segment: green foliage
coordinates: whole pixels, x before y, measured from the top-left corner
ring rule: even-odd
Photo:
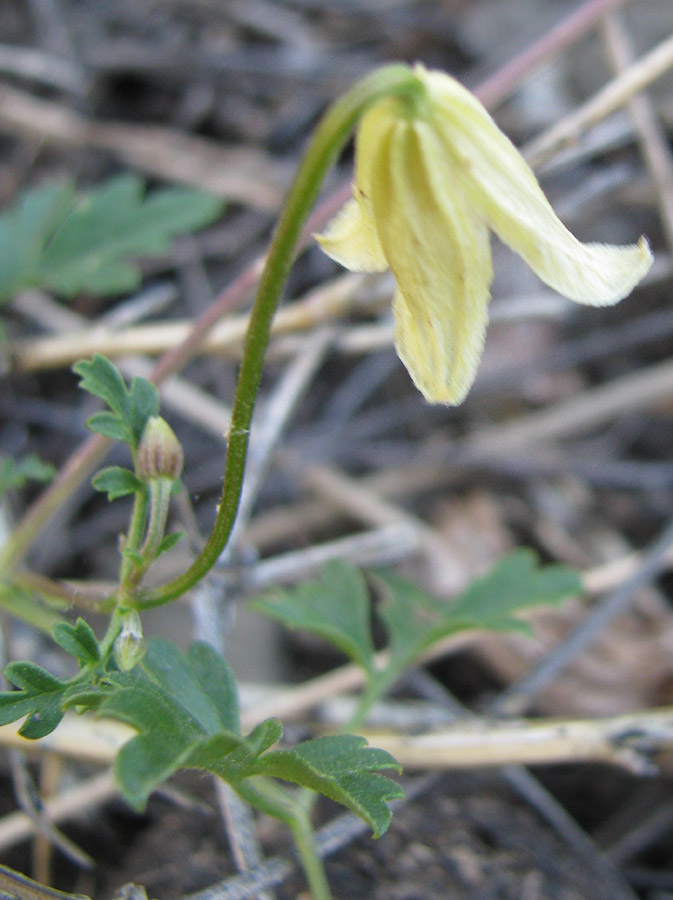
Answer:
[[[107,494],[110,501],[135,493],[143,488],[142,483],[132,471],[124,467],[116,466],[110,466],[99,471],[93,478],[91,483],[96,490]]]
[[[96,295],[116,294],[133,290],[140,284],[141,272],[134,259],[162,255],[168,251],[174,238],[209,224],[221,213],[222,204],[218,199],[197,190],[175,187],[159,190],[144,198],[144,183],[134,175],[121,175],[86,193],[77,194],[71,181],[51,184],[24,192],[14,206],[0,214],[0,300],[8,301],[26,286],[41,286],[65,296],[71,296],[83,291]]]
[[[385,672],[375,669],[373,641],[369,630],[372,613],[368,589],[361,573],[347,561],[333,561],[325,566],[320,580],[308,582],[293,590],[272,593],[267,597],[252,601],[253,608],[282,622],[289,627],[303,629],[329,640],[366,671],[371,679],[382,678],[388,680],[416,660],[424,650],[447,635],[464,629],[527,630],[528,626],[515,614],[533,605],[557,602],[580,591],[581,585],[577,574],[567,567],[559,565],[539,566],[532,551],[521,549],[500,560],[489,574],[472,582],[461,595],[452,602],[439,601],[413,583],[389,572],[379,572],[372,576],[382,593],[382,600],[377,609],[388,636],[389,659]]]
[[[400,766],[386,751],[368,746],[365,738],[347,734],[321,737],[303,742],[291,750],[272,750],[260,758],[261,768],[266,774],[289,780],[323,794],[360,815],[370,825],[376,838],[385,832],[390,822],[391,815],[387,801],[403,796],[402,790],[391,779],[375,773],[381,770],[392,769],[400,772]]]
[[[32,740],[45,736],[54,730],[62,719],[68,696],[77,680],[60,680],[39,666],[29,662],[11,662],[2,670],[7,680],[20,690],[0,692],[0,726],[26,716],[26,720],[19,730],[21,735]],[[93,630],[83,619],[79,618],[74,626],[64,622],[57,622],[52,629],[54,640],[68,653],[76,658],[81,665],[90,667],[86,674],[93,680],[99,675],[101,651]]]
[[[0,693],[0,725],[8,724],[26,715],[26,720],[19,730],[19,734],[30,739],[37,739],[50,733],[56,728],[63,716],[62,705],[67,685],[40,667],[30,662],[12,662],[3,669],[6,679],[17,687],[18,691]]]
[[[107,437],[128,443],[135,454],[146,423],[149,418],[158,414],[159,406],[159,395],[156,387],[147,379],[140,377],[134,377],[128,389],[118,369],[104,356],[95,354],[91,360],[80,360],[73,365],[73,371],[80,376],[80,387],[105,401],[111,411],[102,411],[93,415],[86,423],[90,429]],[[122,475],[115,476],[103,475],[102,490],[110,492],[106,485],[108,477],[113,479],[112,489],[114,493],[122,484]],[[127,477],[124,483],[129,487],[130,483]]]
[[[52,630],[52,635],[56,643],[69,654],[75,657],[83,664],[97,664],[101,659],[100,647],[92,629],[80,616],[74,626],[65,622],[57,624]]]
[[[117,757],[116,772],[123,795],[134,807],[142,809],[150,792],[179,768],[200,768],[217,774],[235,788],[245,779],[257,776],[271,776],[319,791],[360,814],[378,835],[384,831],[391,817],[385,801],[401,794],[397,786],[376,771],[399,767],[387,752],[366,747],[364,739],[351,736],[326,737],[303,743],[292,749],[270,750],[282,735],[282,726],[275,718],[264,721],[245,737],[241,732],[237,690],[234,676],[226,662],[206,643],[194,643],[185,656],[169,641],[151,639],[141,664],[129,673],[113,673],[98,685],[70,692],[64,704],[95,709],[99,715],[125,721],[140,732],[124,746]]]
[[[7,490],[23,488],[28,481],[48,482],[55,473],[55,468],[49,463],[43,461],[33,453],[17,460],[4,456],[0,456],[0,498]]]
[[[175,532],[164,535],[157,549],[156,557],[157,557],[171,550],[182,539],[186,536],[185,532],[181,531],[179,532]]]
[[[325,565],[318,581],[314,580],[306,582],[289,591],[273,591],[267,599],[262,598],[252,602],[253,608],[282,622],[289,628],[305,630],[317,635],[335,646],[368,672],[373,671],[374,657],[374,647],[371,635],[371,612],[368,589],[359,569],[344,561],[334,561]]]

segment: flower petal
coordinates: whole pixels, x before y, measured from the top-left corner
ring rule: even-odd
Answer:
[[[577,302],[597,306],[613,304],[629,294],[650,268],[653,258],[644,237],[636,245],[624,246],[581,243],[568,231],[555,214],[531,170],[515,147],[498,128],[481,104],[455,80],[441,72],[427,72],[418,66],[417,74],[425,81],[432,96],[432,121],[442,137],[446,155],[453,161],[462,190],[502,240],[518,253],[544,282],[563,295]]]
[[[489,288],[492,276],[490,249],[486,224],[470,210],[460,189],[453,185],[453,173],[447,168],[443,148],[430,126],[423,122],[401,119],[387,136],[377,144],[376,176],[372,181],[372,203],[382,245],[397,281],[397,290],[394,302],[396,349],[416,385],[428,401],[455,404],[463,400],[473,382],[483,346],[488,314]]]
[[[385,271],[389,266],[380,243],[371,202],[371,183],[374,176],[373,162],[379,142],[392,130],[399,112],[396,99],[392,98],[376,105],[363,116],[358,127],[355,145],[355,159],[356,163],[353,196],[329,224],[323,234],[315,236],[324,251],[331,257],[352,271],[362,271],[366,272]]]

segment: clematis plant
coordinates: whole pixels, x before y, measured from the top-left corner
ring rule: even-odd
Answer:
[[[447,74],[416,66],[414,72],[423,90],[412,97],[388,97],[371,107],[360,120],[356,141],[356,171],[352,198],[318,239],[326,253],[353,271],[393,271],[397,286],[394,303],[396,349],[418,388],[429,402],[459,404],[472,386],[484,343],[492,276],[489,228],[520,255],[546,284],[573,301],[594,306],[612,305],[626,296],[649,269],[653,259],[645,239],[629,247],[580,243],[558,219],[524,159],[474,96]]]
[[[327,111],[316,131],[288,195],[263,270],[246,337],[230,427],[222,497],[213,529],[202,551],[187,571],[167,584],[138,593],[138,608],[160,605],[188,591],[214,565],[227,542],[236,517],[242,486],[251,421],[272,320],[293,260],[300,234],[326,174],[356,127],[356,166],[353,197],[318,239],[327,254],[356,271],[392,270],[398,283],[394,303],[396,349],[418,387],[428,401],[456,405],[464,399],[474,379],[484,342],[492,271],[489,228],[521,255],[542,280],[569,299],[594,306],[611,305],[626,296],[650,268],[653,259],[645,239],[626,247],[581,243],[560,223],[528,165],[476,98],[450,76],[418,66],[392,65],[375,71],[353,86]]]

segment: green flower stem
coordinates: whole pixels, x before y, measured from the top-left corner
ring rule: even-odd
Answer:
[[[148,489],[145,485],[142,490],[138,490],[135,494],[134,503],[130,521],[129,529],[124,542],[124,550],[138,551],[145,532],[145,525],[147,520],[148,502]],[[123,554],[120,570],[119,582],[120,586],[120,597],[124,596],[137,580],[138,575],[136,563]]]
[[[167,478],[158,478],[149,480],[150,504],[150,516],[144,543],[140,551],[144,561],[148,565],[152,563],[158,554],[160,544],[164,536],[173,486],[173,479]]]
[[[120,631],[122,626],[123,613],[118,606],[111,614],[107,629],[105,634],[99,645],[102,659],[106,661],[112,650],[114,642]]]
[[[241,494],[252,416],[260,381],[272,321],[291,267],[302,228],[317,198],[323,181],[363,112],[371,105],[389,96],[418,97],[423,88],[413,71],[405,65],[393,65],[375,71],[356,84],[328,110],[318,126],[291,188],[272,240],[248,326],[231,418],[222,495],[213,529],[202,551],[187,571],[168,583],[140,594],[136,604],[139,609],[163,604],[185,593],[204,577],[216,562],[227,543],[236,517]]]
[[[291,830],[300,861],[310,889],[312,900],[333,900],[326,876],[323,863],[316,846],[314,832],[307,809],[302,801],[291,797],[286,790],[266,779],[256,778],[255,780],[247,779],[235,785],[235,789],[244,800],[261,811],[285,823]]]

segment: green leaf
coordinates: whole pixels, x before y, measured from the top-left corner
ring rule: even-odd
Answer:
[[[96,490],[106,493],[110,501],[132,494],[144,489],[143,484],[132,471],[124,467],[116,466],[110,466],[99,471],[92,480],[92,485]]]
[[[304,630],[320,636],[331,643],[370,673],[373,668],[374,647],[371,636],[370,620],[371,612],[367,587],[359,570],[344,560],[336,560],[327,564],[322,571],[320,580],[310,581],[289,591],[272,593],[269,597],[252,600],[252,608],[284,623],[287,627]]]
[[[143,568],[144,562],[143,555],[138,551],[131,548],[125,547],[122,552],[122,557],[137,566]]]
[[[73,372],[80,376],[80,388],[102,399],[113,412],[124,421],[130,417],[130,401],[127,388],[120,372],[107,358],[99,354],[95,354],[91,359],[83,359],[74,363],[72,367]]]
[[[128,443],[135,452],[148,419],[159,412],[159,395],[156,386],[144,378],[134,377],[128,389],[118,369],[104,356],[95,354],[91,360],[79,360],[72,366],[74,373],[80,376],[80,387],[105,401],[110,410],[96,413],[86,422],[90,429],[107,437]]]
[[[534,605],[558,603],[564,599],[582,591],[582,584],[578,574],[565,565],[551,565],[539,566],[534,552],[529,549],[520,549],[503,558],[488,575],[471,583],[463,593],[451,606],[451,614],[454,620],[469,623],[468,627],[482,627],[498,630],[520,629],[528,627],[516,619],[513,614]]]
[[[88,419],[86,423],[89,429],[105,437],[115,440],[127,443],[133,446],[133,436],[131,431],[126,424],[116,414],[105,411],[102,411],[95,414]]]
[[[72,184],[68,182],[50,185],[25,192],[14,206],[0,215],[0,298],[7,301],[26,286],[42,286],[68,297],[83,291],[96,295],[116,294],[136,288],[141,280],[141,272],[135,259],[166,254],[175,236],[191,232],[212,222],[221,212],[222,202],[200,191],[182,187],[158,190],[145,199],[143,181],[132,175],[121,175],[86,193],[76,195]]]
[[[539,566],[532,550],[520,549],[500,560],[489,574],[472,582],[454,602],[439,601],[428,594],[417,585],[389,572],[379,572],[373,577],[382,586],[383,600],[378,611],[387,629],[391,654],[390,665],[400,670],[411,663],[427,648],[447,635],[466,629],[513,630],[528,632],[528,625],[515,614],[534,605],[556,603],[581,591],[581,581],[574,571],[562,565]]]
[[[137,808],[142,808],[150,792],[178,768],[197,764],[198,755],[192,756],[215,737],[226,746],[237,748],[246,741],[239,733],[238,699],[234,677],[225,661],[207,644],[194,644],[186,657],[170,641],[149,639],[147,652],[141,664],[131,672],[112,676],[105,687],[68,693],[67,705],[82,705],[97,709],[98,714],[126,722],[138,730],[139,734],[125,745],[117,758],[116,769],[121,788],[128,801]],[[246,745],[245,759],[255,755]]]
[[[238,695],[234,676],[225,660],[208,644],[197,642],[191,646],[186,658],[171,641],[156,638],[148,642],[148,649],[141,665],[146,674],[184,708],[206,734],[215,734],[224,729],[239,730]]]
[[[45,242],[72,208],[74,204],[74,186],[66,181],[32,189],[23,193],[14,206],[0,214],[0,301],[9,301],[24,287],[37,283],[36,272]]]
[[[183,531],[176,532],[165,535],[161,541],[157,550],[157,557],[171,550],[180,540],[184,538],[186,533]]]
[[[352,735],[325,736],[301,743],[291,750],[272,750],[260,757],[256,766],[259,773],[285,779],[319,792],[347,807],[362,817],[370,826],[377,837],[384,833],[390,822],[391,814],[387,801],[404,795],[401,788],[387,777],[377,774],[379,770],[393,769],[399,772],[401,768],[391,755],[383,750],[369,747],[365,738]]]
[[[186,656],[167,640],[150,639],[144,660],[132,672],[111,674],[105,684],[70,687],[63,704],[97,710],[97,714],[126,722],[140,732],[119,751],[115,767],[122,793],[134,807],[142,808],[152,790],[180,767],[199,768],[216,773],[235,788],[245,779],[261,775],[277,777],[318,790],[362,815],[378,835],[384,831],[391,816],[385,802],[402,794],[396,784],[375,772],[382,769],[400,768],[388,753],[367,747],[364,739],[352,736],[319,739],[303,743],[293,750],[270,750],[282,735],[282,724],[273,718],[261,723],[247,736],[241,735],[235,679],[226,662],[206,643],[193,643]]]
[[[160,404],[158,391],[155,385],[147,379],[140,377],[133,377],[129,393],[129,401],[130,409],[128,421],[136,446],[138,444],[148,419],[158,415]]]
[[[189,647],[188,660],[199,684],[216,710],[220,725],[229,730],[240,732],[240,716],[237,684],[232,670],[222,657],[208,644],[201,642],[195,642]],[[149,661],[154,659],[156,643]]]
[[[4,456],[0,456],[0,498],[7,490],[23,488],[27,481],[47,482],[52,478],[56,470],[54,466],[42,460],[33,453],[17,460]]]
[[[100,660],[100,648],[93,630],[80,616],[74,626],[69,623],[59,623],[51,630],[55,642],[71,655],[75,657],[85,664],[94,664]]]
[[[67,685],[57,679],[48,672],[35,664],[26,662],[13,662],[4,667],[4,673],[8,681],[17,686],[20,690],[0,693],[0,725],[7,724],[27,715],[26,720],[19,730],[19,734],[28,739],[38,739],[53,731],[62,719],[63,713],[61,702]]]

